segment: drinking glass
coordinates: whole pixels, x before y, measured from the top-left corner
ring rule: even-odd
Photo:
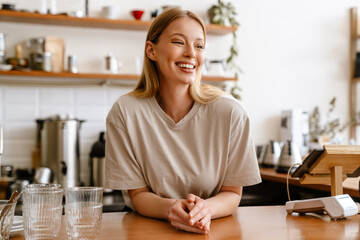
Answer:
[[[60,184],[31,184],[24,187],[23,200],[23,207],[22,212],[23,216],[25,237],[27,240],[50,239],[56,239],[59,233],[61,224],[62,208],[63,190]]]
[[[0,200],[0,208],[1,212],[0,225],[0,240],[7,240],[9,239],[10,231],[12,226],[14,215],[15,209],[17,202],[9,203],[9,206],[6,210],[5,207],[7,204],[8,200]],[[4,212],[4,213],[2,212],[3,210]]]
[[[101,226],[103,205],[102,201],[103,197],[103,187],[73,187],[67,189],[65,210],[66,228],[68,239],[73,240],[77,239],[80,240],[92,240],[97,239]]]

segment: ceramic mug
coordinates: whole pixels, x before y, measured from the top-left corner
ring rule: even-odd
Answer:
[[[103,17],[104,17],[108,19],[115,19],[117,18],[118,12],[120,8],[117,6],[104,6],[102,9],[102,13]]]
[[[132,9],[131,14],[135,19],[136,20],[140,20],[144,12],[143,10],[133,10]]]

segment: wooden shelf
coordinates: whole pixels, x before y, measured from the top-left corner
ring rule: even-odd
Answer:
[[[260,171],[262,179],[274,182],[278,182],[286,184],[287,174],[285,173],[278,173],[274,170],[276,169],[264,168],[260,168]],[[343,186],[344,194],[348,194],[355,197],[359,198],[360,196],[359,190],[358,186],[360,177],[356,177],[358,178],[348,178],[343,182]],[[331,191],[331,187],[330,184],[301,184],[299,179],[295,178],[289,177],[289,183],[290,185],[313,189],[318,190],[329,192]]]
[[[97,28],[108,29],[127,30],[142,31],[146,31],[149,27],[151,25],[151,21],[123,20],[118,19],[116,20],[101,18],[94,18],[86,17],[82,18],[65,16],[66,15],[55,15],[34,13],[13,11],[5,10],[0,10],[0,21],[23,23],[64,26],[77,27]],[[207,34],[223,35],[228,34],[232,32],[237,30],[237,27],[227,26],[223,26],[212,24],[206,25]]]
[[[360,77],[355,77],[357,78],[353,78],[352,81],[355,82],[360,82]]]
[[[116,74],[94,73],[80,73],[76,74],[67,72],[53,73],[55,72],[33,71],[0,71],[0,83],[13,84],[63,84],[82,85],[88,83],[100,84],[109,83],[109,82],[122,85],[124,80],[128,80],[127,85],[132,84],[136,84],[140,76],[136,74]],[[203,81],[216,82],[233,81],[237,81],[237,78],[233,77],[211,76],[203,76],[202,79]],[[26,77],[27,80],[25,80],[21,77]]]

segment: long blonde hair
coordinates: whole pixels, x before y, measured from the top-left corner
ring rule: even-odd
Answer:
[[[157,43],[160,36],[164,30],[170,23],[179,18],[185,17],[189,17],[193,19],[198,22],[201,26],[203,30],[204,34],[204,41],[206,41],[206,31],[205,26],[201,18],[194,13],[190,11],[185,11],[178,8],[170,8],[162,13],[154,20],[149,29],[147,35],[146,41],[150,41],[155,44]],[[134,90],[128,94],[130,95],[142,98],[153,97],[158,93],[159,87],[159,80],[156,66],[155,62],[150,59],[147,55],[145,50],[144,56],[143,69],[138,83]],[[225,92],[211,85],[201,83],[201,73],[197,75],[194,81],[190,87],[190,94],[195,101],[204,104],[209,103],[217,99],[221,95],[225,93]]]

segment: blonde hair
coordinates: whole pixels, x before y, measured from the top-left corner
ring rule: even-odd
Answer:
[[[204,41],[206,41],[206,31],[205,26],[201,18],[194,13],[190,11],[185,11],[178,8],[170,8],[162,13],[154,20],[149,29],[147,35],[146,41],[150,41],[155,44],[157,43],[160,36],[165,29],[170,23],[179,18],[185,17],[189,17],[193,19],[198,22],[201,26],[203,30],[204,34]],[[145,50],[144,56],[143,69],[138,83],[134,90],[128,94],[130,95],[142,98],[153,97],[158,93],[159,87],[159,80],[156,66],[155,62],[150,59],[147,55]],[[201,83],[201,73],[199,73],[190,87],[190,94],[195,101],[204,104],[209,103],[216,100],[219,96],[225,93],[225,92],[211,85]]]

